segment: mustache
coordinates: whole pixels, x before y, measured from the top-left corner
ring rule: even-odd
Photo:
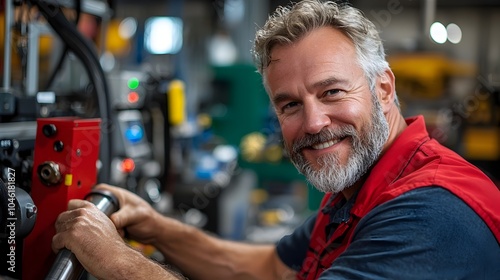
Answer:
[[[291,149],[293,153],[300,153],[301,150],[307,147],[334,139],[339,139],[344,138],[348,136],[355,138],[357,137],[357,132],[354,127],[350,125],[345,125],[347,126],[342,126],[336,129],[330,129],[326,128],[322,129],[319,133],[315,134],[309,134],[295,140],[292,145]]]

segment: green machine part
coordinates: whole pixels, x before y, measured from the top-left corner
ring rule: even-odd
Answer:
[[[214,79],[213,78],[215,104],[211,108],[212,124],[212,129],[217,135],[223,137],[228,144],[238,146],[243,136],[252,132],[261,130],[267,113],[269,108],[269,100],[262,83],[261,77],[254,66],[245,64],[237,64],[229,66],[219,66],[213,67]]]

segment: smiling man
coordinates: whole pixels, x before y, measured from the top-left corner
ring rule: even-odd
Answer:
[[[394,77],[391,71],[387,68],[382,72],[376,85],[371,88],[361,66],[357,62],[357,54],[351,40],[337,29],[324,26],[312,31],[294,44],[277,46],[272,49],[269,66],[265,69],[265,81],[283,131],[286,147],[294,164],[309,180],[317,188],[324,192],[351,192],[360,186],[348,188],[353,185],[365,174],[382,152],[407,125],[394,102]],[[390,131],[384,113],[394,125]],[[308,53],[312,55],[301,55]]]
[[[290,8],[279,9],[257,34],[255,46],[256,59],[266,87],[280,123],[286,148],[297,169],[304,174],[313,186],[326,193],[320,211],[291,235],[283,238],[277,245],[278,256],[287,266],[297,270],[299,279],[334,278],[375,278],[380,277],[394,279],[428,278],[451,279],[496,277],[500,271],[495,264],[499,259],[500,223],[499,190],[483,173],[456,154],[430,139],[421,116],[405,120],[400,112],[395,89],[395,78],[386,60],[383,46],[375,27],[357,10],[348,6],[340,6],[332,2],[303,1]]]
[[[487,176],[456,154],[429,137],[422,116],[404,119],[400,112],[395,90],[395,78],[386,61],[383,46],[374,25],[355,8],[316,0],[305,0],[287,8],[279,8],[256,35],[254,51],[256,62],[281,126],[286,148],[294,164],[314,186],[325,193],[320,210],[309,218],[291,234],[284,237],[275,245],[246,244],[222,240],[155,212],[148,203],[128,191],[107,185],[96,186],[111,191],[118,197],[121,209],[108,218],[87,201],[71,200],[68,212],[61,214],[57,222],[53,245],[55,252],[64,247],[72,250],[88,271],[99,279],[173,279],[173,274],[142,256],[124,244],[117,232],[126,229],[130,238],[157,247],[168,261],[192,279],[491,279],[498,279],[500,272],[500,192]]]

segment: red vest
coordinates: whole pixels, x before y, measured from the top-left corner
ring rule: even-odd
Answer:
[[[374,166],[358,194],[350,213],[350,218],[348,222],[340,224],[328,240],[325,233],[325,228],[329,223],[329,214],[318,211],[316,222],[311,237],[308,251],[297,279],[317,279],[350,244],[354,230],[359,220],[375,207],[404,193],[417,188],[435,185],[447,189],[461,199],[475,211],[485,222],[500,244],[500,191],[489,178],[478,169],[450,150],[441,145],[437,141],[430,139],[422,116],[407,119],[408,126],[381,157]],[[331,194],[326,194],[321,204],[322,209],[328,202],[332,206],[344,197],[340,195],[333,199]]]

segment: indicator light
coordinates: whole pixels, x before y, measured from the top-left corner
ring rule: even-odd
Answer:
[[[125,158],[127,159],[123,159],[121,163],[121,170],[125,173],[131,173],[135,168],[135,164],[134,160],[130,158]]]
[[[125,134],[126,139],[127,139],[132,143],[134,144],[137,143],[143,139],[144,133],[142,127],[137,124],[134,124],[132,125],[126,129]]]
[[[139,101],[139,97],[140,98],[138,93],[134,91],[128,94],[127,99],[129,103],[135,103]]]
[[[138,88],[140,83],[138,78],[137,78],[134,77],[129,79],[127,84],[128,84],[129,89],[134,90]]]

